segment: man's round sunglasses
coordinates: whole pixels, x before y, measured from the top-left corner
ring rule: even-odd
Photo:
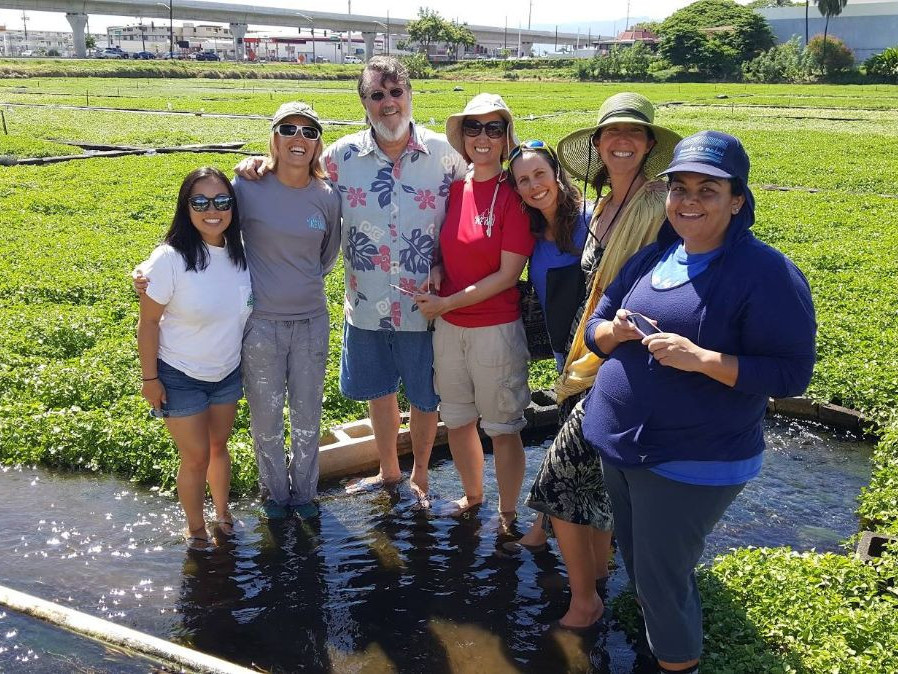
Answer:
[[[231,209],[234,201],[232,196],[225,194],[219,194],[211,198],[204,195],[193,195],[187,199],[191,209],[197,212],[204,212],[208,210],[211,204],[217,211],[226,211]]]
[[[304,126],[293,124],[281,124],[275,127],[276,133],[283,137],[294,137],[298,134],[301,134],[303,138],[310,140],[316,140],[320,138],[321,133],[317,127],[311,126]]]
[[[506,121],[496,120],[485,123],[472,119],[465,119],[462,123],[462,127],[464,135],[472,138],[480,135],[482,131],[486,132],[487,137],[494,139],[500,138],[506,133],[507,126]]]
[[[401,87],[393,87],[386,92],[382,90],[376,90],[362,97],[365,98],[369,98],[376,102],[380,102],[385,99],[388,93],[393,98],[400,98],[405,94],[405,89]]]

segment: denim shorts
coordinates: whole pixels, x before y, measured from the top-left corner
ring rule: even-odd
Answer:
[[[157,374],[166,392],[166,401],[162,406],[161,414],[151,410],[152,416],[171,417],[185,417],[201,413],[211,405],[235,403],[243,397],[242,380],[239,366],[223,379],[217,382],[202,381],[191,377],[157,358]]]
[[[368,401],[398,392],[400,379],[409,402],[424,413],[437,410],[440,401],[433,388],[433,356],[432,333],[427,331],[414,331],[366,330],[356,328],[345,321],[344,326],[340,371],[340,388],[343,395],[356,401]]]

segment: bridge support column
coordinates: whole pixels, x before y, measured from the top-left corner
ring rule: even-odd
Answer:
[[[86,58],[86,47],[85,28],[88,19],[88,15],[84,13],[71,12],[65,15],[72,28],[74,46],[75,50],[75,54],[77,58]]]
[[[362,35],[364,41],[365,49],[365,62],[369,61],[374,55],[374,48],[376,33],[372,32],[363,32]]]
[[[244,23],[230,23],[229,26],[233,37],[235,56],[235,61],[242,62],[245,56],[245,49],[244,38],[246,34],[248,26]]]

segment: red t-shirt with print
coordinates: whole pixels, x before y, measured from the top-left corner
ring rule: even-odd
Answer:
[[[499,270],[502,250],[529,257],[533,250],[535,242],[530,232],[529,218],[522,209],[520,197],[505,178],[497,185],[501,175],[481,183],[470,180],[455,181],[450,187],[447,213],[439,238],[444,275],[439,294],[445,298],[477,282]],[[520,318],[519,291],[513,286],[476,304],[445,313],[441,316],[448,322],[461,327],[481,327],[504,324]],[[494,192],[496,196],[491,230],[487,222]]]

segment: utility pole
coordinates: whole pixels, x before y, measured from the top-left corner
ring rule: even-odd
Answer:
[[[628,0],[627,5],[626,21],[625,25],[624,30],[625,31],[629,29],[629,24],[630,4],[630,0]]]
[[[558,50],[558,27],[556,23],[555,30],[555,48],[554,50],[557,54]]]
[[[528,31],[531,30],[531,26],[532,10],[533,2],[534,1],[530,0],[529,6],[528,19]]]
[[[27,21],[31,20],[26,16],[26,13],[23,8],[22,15],[23,26],[24,36],[24,50],[28,49]]]
[[[503,49],[505,50],[507,57],[507,16],[505,17],[504,36],[504,45]]]

